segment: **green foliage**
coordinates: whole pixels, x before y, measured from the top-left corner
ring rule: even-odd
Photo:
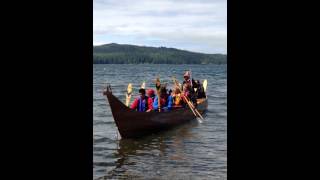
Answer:
[[[221,54],[207,54],[191,52],[172,48],[159,47],[159,48],[154,47],[150,47],[130,45],[122,45],[113,43],[99,46],[93,46],[93,63],[96,64],[142,64],[146,63],[151,64],[225,64],[227,61],[227,55]]]

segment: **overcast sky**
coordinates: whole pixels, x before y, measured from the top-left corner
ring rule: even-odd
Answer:
[[[197,52],[210,53],[227,53],[227,0],[133,0],[93,0],[94,11],[93,28],[93,43],[96,45],[111,43],[128,44],[150,46],[158,47],[162,46],[175,48]]]

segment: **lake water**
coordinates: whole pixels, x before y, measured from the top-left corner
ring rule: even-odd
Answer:
[[[221,65],[115,65],[94,65],[93,86],[94,97],[93,101],[94,139],[93,143],[94,149],[93,155],[94,165],[93,169],[94,179],[207,179],[227,179],[227,65]],[[208,111],[204,116],[205,120],[201,123],[195,120],[177,127],[170,130],[148,136],[140,139],[118,139],[117,134],[117,129],[113,119],[109,105],[106,99],[102,94],[103,89],[106,83],[111,84],[113,94],[124,102],[128,82],[133,84],[135,96],[131,98],[131,102],[136,97],[138,89],[144,80],[146,83],[146,88],[154,88],[154,79],[158,74],[162,82],[167,82],[169,87],[172,85],[170,76],[175,76],[181,83],[184,71],[191,69],[193,78],[199,80],[208,79]]]

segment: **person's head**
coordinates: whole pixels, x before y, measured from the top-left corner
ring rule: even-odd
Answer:
[[[154,97],[155,95],[154,90],[152,89],[148,89],[147,92],[147,96],[150,97]]]
[[[141,88],[140,90],[139,88],[139,93],[140,97],[145,97],[146,92],[145,89]]]
[[[167,95],[167,90],[165,86],[161,86],[160,90],[160,94],[162,97]]]
[[[188,80],[190,77],[190,72],[188,71],[186,71],[183,77],[184,77],[185,80]]]
[[[180,94],[181,92],[179,88],[177,87],[176,87],[173,92],[175,93],[173,94]]]

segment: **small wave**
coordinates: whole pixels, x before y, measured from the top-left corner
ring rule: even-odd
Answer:
[[[106,113],[108,112],[102,112],[100,113],[95,113],[94,116],[97,117],[111,118],[112,116],[111,112]]]
[[[106,142],[107,143],[114,143],[115,141],[115,140],[105,137],[101,137],[99,138],[95,138],[94,141],[96,143]]]
[[[93,147],[93,151],[96,152],[104,151],[108,151],[112,150],[113,151],[118,150],[116,148],[102,147]]]
[[[109,166],[116,166],[116,163],[114,162],[94,162],[93,164],[96,166],[104,166],[102,167]]]
[[[94,121],[94,126],[97,125],[105,125],[114,124],[114,122],[112,121]]]

